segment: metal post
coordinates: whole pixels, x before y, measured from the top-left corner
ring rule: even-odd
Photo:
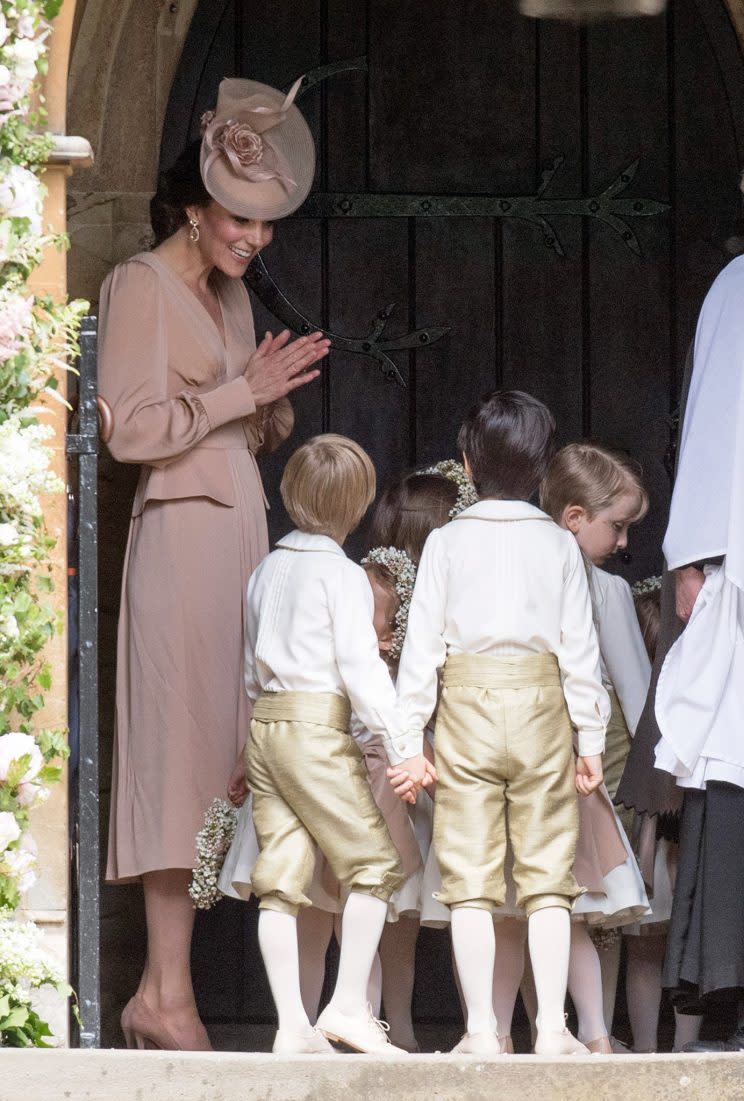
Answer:
[[[77,509],[78,517],[78,719],[77,760],[71,759],[73,823],[73,889],[76,905],[73,981],[77,992],[80,1010],[79,1047],[99,1048],[101,1037],[100,989],[100,877],[98,731],[98,614],[97,513],[98,420],[96,384],[97,318],[87,316],[83,320],[80,337],[79,432],[67,436],[67,454],[77,457],[78,475]]]

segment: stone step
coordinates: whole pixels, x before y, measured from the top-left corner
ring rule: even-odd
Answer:
[[[25,1051],[5,1049],[0,1057],[0,1096],[3,1101],[304,1101],[389,1101],[398,1097],[407,1101],[704,1101],[741,1101],[744,1096],[744,1057],[737,1055],[696,1056],[664,1055],[547,1059],[535,1056],[512,1056],[485,1062],[475,1057],[425,1055],[386,1060],[365,1056],[270,1057],[264,1054],[172,1052],[82,1051],[61,1050]]]

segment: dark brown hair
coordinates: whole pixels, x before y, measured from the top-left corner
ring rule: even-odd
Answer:
[[[642,593],[634,597],[635,607],[644,643],[650,659],[653,664],[655,656],[660,627],[660,617],[661,593],[659,588],[649,592]]]
[[[190,206],[207,206],[212,200],[203,183],[200,168],[200,155],[201,141],[198,139],[191,142],[180,155],[170,168],[160,175],[157,190],[150,202],[150,217],[154,238],[154,246],[159,245],[189,221],[185,209]]]
[[[371,546],[392,546],[405,551],[416,566],[419,562],[425,540],[433,529],[443,526],[450,518],[450,511],[456,503],[458,492],[456,484],[450,479],[438,474],[420,473],[413,472],[387,488],[378,503],[372,520]]]
[[[550,410],[541,402],[524,391],[493,391],[482,397],[478,404],[471,409],[458,434],[458,446],[469,462],[475,487],[479,497],[518,500],[529,500],[535,493],[547,470],[554,448],[555,422]]]

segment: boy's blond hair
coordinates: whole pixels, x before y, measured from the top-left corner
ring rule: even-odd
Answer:
[[[326,534],[340,543],[357,527],[374,498],[376,490],[376,473],[370,458],[361,446],[347,437],[330,433],[313,437],[295,451],[286,465],[280,485],[280,493],[287,512],[297,528],[307,533]]]
[[[566,507],[577,505],[585,509],[590,518],[610,506],[624,493],[634,493],[638,495],[639,507],[631,522],[638,522],[647,513],[649,502],[640,466],[627,456],[591,442],[580,442],[567,445],[554,456],[540,490],[541,507],[560,525]]]

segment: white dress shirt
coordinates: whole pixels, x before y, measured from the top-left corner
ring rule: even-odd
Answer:
[[[257,567],[248,584],[245,659],[245,683],[248,696],[255,700],[262,691],[274,692],[289,691],[336,694],[349,698],[352,709],[369,732],[381,736],[392,764],[421,753],[423,723],[417,732],[407,730],[387,666],[379,655],[378,642],[373,623],[374,597],[365,571],[346,557],[341,547],[328,536],[293,531],[279,541],[276,549]]]
[[[555,525],[547,515],[524,501],[482,500],[464,511],[444,527],[434,530],[427,538],[417,576],[398,676],[399,696],[413,730],[425,725],[437,701],[437,673],[449,654],[481,654],[493,657],[551,653],[557,656],[570,717],[577,731],[580,755],[601,754],[610,710],[609,698],[601,682],[599,651],[585,567],[575,538]]]
[[[651,673],[651,665],[640,628],[630,587],[624,579],[596,567],[590,567],[590,587],[599,639],[601,672],[604,685],[615,690],[630,734],[634,736],[647,697]]]

